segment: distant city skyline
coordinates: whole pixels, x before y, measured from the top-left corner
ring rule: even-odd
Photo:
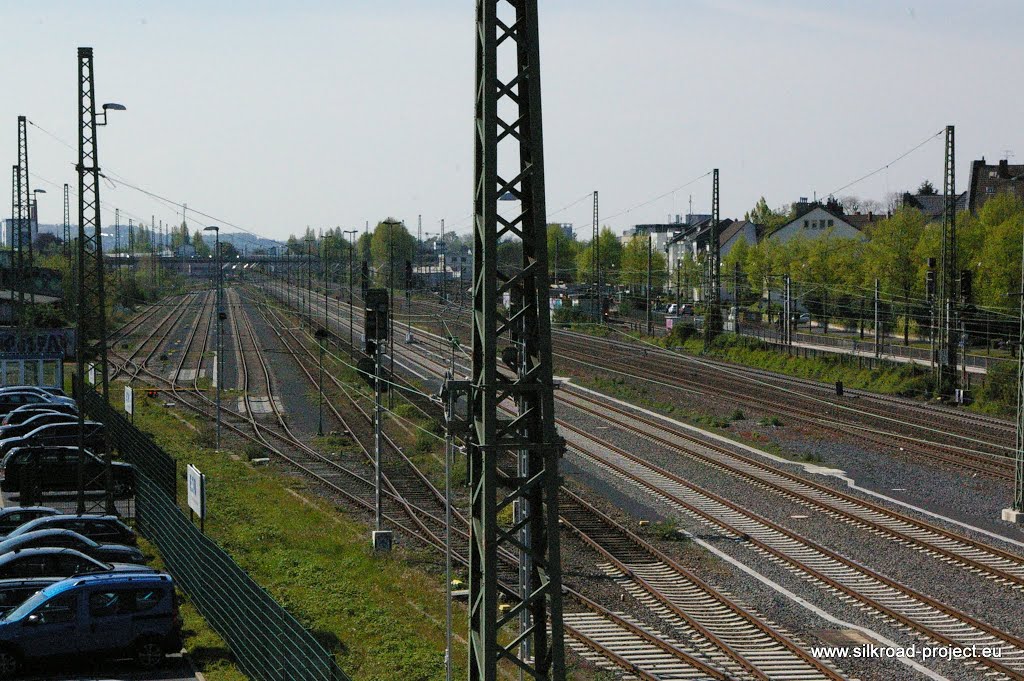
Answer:
[[[100,132],[104,223],[112,222],[115,206],[137,220],[180,224],[181,210],[126,186],[126,182],[213,216],[189,215],[190,227],[236,225],[277,241],[310,227],[362,228],[392,214],[414,230],[421,213],[425,232],[437,232],[441,218],[459,234],[469,231],[472,206],[473,4],[451,1],[247,3],[244,13],[235,4],[119,2],[95,6],[69,2],[5,4],[5,24],[11,27],[0,51],[7,68],[0,77],[0,159],[16,163],[16,115],[28,116],[31,186],[48,190],[39,203],[43,222],[61,221],[63,182],[75,187],[75,47],[95,47],[97,98],[126,105]],[[763,194],[771,207],[829,193],[876,170],[881,171],[837,193],[884,201],[887,193],[914,189],[926,178],[942,191],[942,137],[926,140],[948,123],[957,125],[958,191],[966,189],[972,159],[1024,158],[1016,120],[1007,113],[1021,109],[1023,94],[1011,86],[1023,49],[1013,32],[1024,21],[1024,5],[1007,1],[818,3],[810,0],[600,1],[546,0],[540,8],[548,216],[550,222],[571,222],[583,239],[591,232],[590,191],[601,191],[601,222],[619,233],[634,224],[660,222],[673,215],[708,210],[711,167],[721,169],[722,216],[741,218]],[[10,196],[2,192],[0,214],[10,216]],[[922,142],[922,147],[886,168],[887,164]]]

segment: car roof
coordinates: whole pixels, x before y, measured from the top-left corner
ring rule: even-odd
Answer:
[[[43,590],[47,596],[53,596],[80,586],[102,585],[121,586],[135,584],[147,584],[160,583],[169,586],[173,586],[173,578],[166,573],[158,572],[123,573],[113,572],[97,573],[72,577],[60,581],[47,587]]]
[[[12,586],[25,585],[33,583],[40,583],[51,584],[60,581],[65,578],[57,577],[20,577],[18,578],[12,578],[0,579],[0,588],[7,586]]]
[[[39,547],[37,548],[31,548],[19,549],[0,555],[0,564],[6,563],[18,558],[27,556],[67,554],[86,559],[91,561],[92,559],[84,554],[74,549],[59,547]]]
[[[12,506],[10,507],[0,508],[0,517],[11,513],[27,511],[38,512],[42,511],[47,512],[51,515],[56,515],[60,513],[58,510],[50,507],[38,506]]]
[[[110,515],[93,515],[85,514],[81,515],[73,514],[59,514],[36,518],[20,526],[15,531],[25,528],[32,528],[22,532],[19,534],[26,534],[34,530],[35,527],[45,525],[49,522],[73,519],[82,519],[106,521],[108,522],[115,521],[123,525],[120,518]]]

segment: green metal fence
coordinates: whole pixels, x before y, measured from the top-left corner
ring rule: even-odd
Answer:
[[[167,568],[201,613],[228,644],[240,669],[255,681],[348,681],[347,677],[321,643],[262,588],[212,540],[197,529],[176,503],[176,461],[103,400],[95,391],[88,390],[82,403],[90,417],[106,424],[111,437],[125,458],[137,467],[136,528],[159,548]]]

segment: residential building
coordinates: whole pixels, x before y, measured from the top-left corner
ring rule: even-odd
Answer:
[[[827,235],[838,238],[854,238],[863,240],[867,238],[859,225],[875,221],[874,214],[866,214],[864,220],[845,215],[839,202],[831,199],[824,204],[816,201],[808,202],[804,197],[793,205],[795,215],[790,221],[764,237],[784,243],[798,237],[817,238]]]
[[[945,210],[947,195],[943,194],[916,194],[904,193],[902,200],[902,206],[916,208],[922,212],[928,222],[941,221]],[[969,193],[964,191],[956,197],[956,212],[968,210],[969,203],[968,199]]]
[[[987,201],[998,193],[1011,192],[1024,201],[1024,165],[1011,165],[1004,159],[999,161],[997,165],[987,164],[984,158],[972,162],[969,190],[968,210],[976,213]]]

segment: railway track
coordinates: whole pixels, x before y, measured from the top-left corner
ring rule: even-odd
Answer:
[[[589,397],[570,388],[558,392],[558,403],[580,411],[688,458],[694,459],[810,508],[814,508],[842,521],[852,523],[877,534],[886,536],[946,561],[952,561],[976,573],[1019,590],[1024,588],[1024,558],[981,542],[818,483],[768,464],[680,429],[665,421],[657,421]]]
[[[561,495],[570,501],[560,520],[604,556],[615,560],[613,551],[622,552],[623,538],[634,547],[634,559],[641,554],[647,559],[623,569],[626,582],[636,584],[646,595],[647,605],[667,627],[682,633],[685,639],[700,641],[700,655],[726,674],[710,678],[747,678],[838,679],[845,678],[840,672],[814,658],[767,623],[716,592],[712,588],[681,568],[646,542],[615,523],[564,487]],[[585,613],[567,613],[567,622],[577,627],[570,635],[590,634],[613,646],[620,667],[644,659],[647,664],[671,653],[677,655],[678,641],[640,628],[624,632],[622,627],[637,624],[627,619],[611,620],[606,616]],[[655,568],[656,564],[669,571],[655,587],[655,579],[638,579],[638,570]],[[663,676],[674,669],[671,665],[652,678],[695,678],[692,664],[685,662],[679,676]],[[444,369],[433,357],[416,357],[415,364],[429,371]],[[401,362],[408,361],[414,353],[402,347]],[[288,328],[283,319],[277,318],[277,328]],[[665,651],[668,644],[673,650]]]
[[[946,606],[802,538],[766,519],[758,518],[711,493],[691,485],[578,429],[573,433],[589,445],[573,442],[575,450],[657,495],[665,497],[678,508],[739,538],[751,542],[757,550],[806,574],[831,591],[854,600],[927,641],[943,645],[970,645],[974,643],[1000,647],[1003,658],[978,661],[1006,678],[1024,678],[1024,641]],[[839,494],[819,486],[810,485],[796,476],[781,476],[772,482],[780,492],[793,496],[795,483],[803,486],[798,491],[803,502],[827,506],[829,511],[902,541],[910,542],[937,557],[949,559],[998,581],[1020,588],[1020,558],[934,527]],[[766,474],[779,475],[776,471],[759,465],[760,484],[768,484]],[[607,451],[623,460],[615,462],[607,460]],[[563,422],[558,425],[572,431],[572,426]],[[604,458],[593,449],[604,450]]]
[[[856,391],[858,401],[878,403],[864,408],[848,399],[841,401],[822,395],[830,388],[821,384],[688,356],[651,346],[645,346],[564,330],[553,330],[554,356],[591,368],[615,373],[670,389],[720,397],[733,403],[762,410],[767,414],[780,414],[821,429],[840,433],[855,440],[872,442],[890,452],[895,442],[904,446],[900,452],[986,476],[1011,481],[1013,474],[1006,456],[1013,449],[1006,423],[990,417],[925,406],[915,407],[909,401],[891,397],[878,399]],[[936,418],[949,412],[950,420],[962,424],[959,430],[936,427]],[[447,322],[468,327],[465,316],[446,307]],[[801,393],[798,388],[805,388],[815,395]],[[680,369],[691,368],[690,376]],[[644,359],[637,362],[640,351]]]

